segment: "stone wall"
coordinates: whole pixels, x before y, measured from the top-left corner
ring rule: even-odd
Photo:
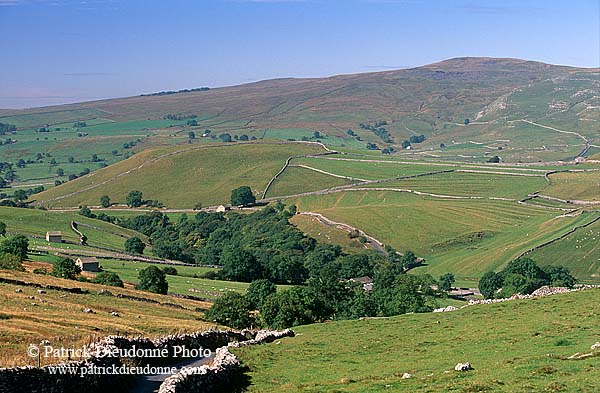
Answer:
[[[228,348],[245,346],[271,342],[284,337],[294,337],[294,332],[288,328],[282,331],[268,331],[264,330],[256,332],[253,338],[243,341],[235,341],[217,349],[215,358],[211,365],[205,365],[198,367],[187,368],[167,378],[161,385],[159,389],[159,393],[177,393],[228,392],[242,391],[245,385],[248,381],[245,377],[244,368],[239,361],[236,356],[229,352]]]
[[[165,358],[127,358],[127,365],[144,365],[149,364],[153,366],[163,365],[172,361],[174,346],[184,346],[188,349],[203,349],[217,350],[217,360],[210,370],[210,377],[201,378],[203,384],[214,383],[218,381],[231,381],[234,372],[238,373],[242,370],[238,362],[231,359],[232,355],[227,350],[228,345],[239,346],[241,342],[259,343],[272,341],[279,337],[293,336],[293,332],[289,330],[278,332],[244,330],[240,332],[229,330],[211,330],[197,333],[164,336],[154,340],[146,338],[131,338],[119,336],[109,336],[89,346],[90,358],[84,361],[76,361],[46,366],[40,368],[29,366],[0,369],[0,393],[56,393],[83,392],[90,393],[110,391],[114,393],[127,391],[127,376],[109,375],[97,375],[85,373],[83,369],[90,369],[94,367],[119,367],[123,365],[122,359],[115,357],[102,357],[101,354],[115,349],[128,349],[134,346],[138,349],[168,349],[169,355]],[[187,384],[200,383],[194,378],[183,378]]]

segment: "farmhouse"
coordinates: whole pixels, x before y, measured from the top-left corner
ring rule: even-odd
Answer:
[[[374,290],[373,289],[373,281],[370,277],[366,276],[363,277],[353,278],[348,281],[356,282],[363,285],[362,286],[363,290],[368,291]]]
[[[229,207],[223,205],[219,205],[216,209],[216,212],[225,212],[229,210]]]
[[[50,231],[46,232],[46,241],[50,242],[61,243],[62,241],[62,233],[59,231]]]
[[[76,261],[76,265],[79,266],[82,272],[98,272],[99,270],[99,264],[98,260],[94,257],[79,257]]]

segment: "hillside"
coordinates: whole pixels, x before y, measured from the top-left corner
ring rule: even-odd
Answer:
[[[84,121],[100,125],[78,129],[89,133],[74,144],[90,138],[118,147],[128,140],[141,138],[143,144],[163,143],[167,140],[185,142],[184,129],[211,130],[217,133],[226,132],[263,138],[296,139],[316,131],[325,135],[324,142],[363,150],[366,142],[399,148],[402,141],[414,135],[425,134],[426,142],[414,146],[415,151],[441,157],[459,158],[478,161],[502,148],[501,156],[507,161],[528,161],[566,159],[585,153],[589,140],[597,136],[600,113],[597,109],[600,97],[599,70],[565,67],[515,59],[473,58],[458,58],[411,69],[304,79],[285,78],[202,91],[152,96],[141,96],[4,112],[0,116],[0,122],[16,124],[25,135],[39,127],[61,125],[69,130],[74,121]],[[35,139],[25,144],[21,146],[0,147],[0,157],[33,154],[36,149]],[[392,141],[386,142],[369,130],[360,128],[359,123],[372,124],[384,120]],[[197,126],[185,127],[185,116],[196,115]],[[182,120],[162,120],[166,114],[183,114]],[[360,142],[345,132],[351,128],[360,138]],[[56,142],[39,140],[61,151]],[[448,148],[439,149],[442,143]]]
[[[591,345],[599,341],[596,316],[600,311],[600,290],[592,290],[542,298],[468,307],[454,312],[404,315],[392,318],[343,321],[295,327],[296,337],[282,339],[278,346],[237,348],[236,352],[251,371],[252,383],[249,392],[360,392],[419,391],[428,392],[451,391],[469,392],[484,391],[536,392],[547,391],[596,391],[600,356],[579,360],[567,360],[574,353],[589,353]],[[461,372],[454,371],[454,365],[469,361],[475,370]],[[404,373],[410,374],[410,378],[403,378]]]
[[[36,195],[34,197],[37,203],[52,207],[62,206],[99,205],[99,198],[103,195],[108,195],[114,203],[124,203],[127,194],[133,190],[142,191],[145,199],[157,200],[170,207],[193,208],[199,203],[205,206],[228,203],[233,189],[243,185],[249,185],[258,197],[263,193],[270,179],[282,168],[289,157],[297,155],[322,153],[326,151],[318,144],[281,143],[253,144],[244,144],[187,146],[183,147],[149,149],[130,158],[88,175]]]
[[[144,335],[152,336],[161,334],[165,335],[183,331],[196,331],[214,327],[214,323],[202,320],[202,310],[210,307],[208,303],[158,295],[152,293],[93,284],[28,273],[2,270],[0,274],[0,297],[3,301],[0,316],[2,323],[0,367],[33,364],[38,361],[27,356],[26,350],[29,343],[38,343],[42,340],[49,340],[50,345],[75,348],[111,334]],[[44,289],[45,293],[39,293],[38,288],[22,284],[24,282],[43,286],[52,285],[55,289]],[[85,292],[77,294],[64,289],[80,288]],[[116,296],[99,295],[100,290],[107,290]],[[83,313],[84,308],[91,308],[95,313]],[[39,265],[30,262],[27,267],[31,269]],[[16,280],[16,282],[6,282],[6,280]],[[110,315],[117,311],[118,316]]]

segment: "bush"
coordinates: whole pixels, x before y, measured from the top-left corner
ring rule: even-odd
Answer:
[[[143,202],[143,195],[141,191],[130,191],[126,198],[126,204],[130,207],[138,207],[142,206]]]
[[[54,262],[52,274],[53,276],[68,279],[75,279],[80,274],[81,270],[79,266],[77,266],[73,260],[69,258],[62,258]]]
[[[252,281],[247,291],[246,296],[248,300],[250,306],[255,309],[259,309],[266,298],[270,295],[276,292],[276,288],[275,284],[270,281],[266,279],[260,279],[258,280]]]
[[[233,206],[238,206],[240,205],[245,206],[250,205],[255,203],[256,199],[251,190],[250,186],[242,186],[238,188],[233,190],[232,189],[230,201]]]
[[[7,254],[11,254],[17,257],[22,261],[26,259],[27,256],[28,246],[29,243],[27,237],[19,234],[7,238],[0,243],[0,255]]]
[[[98,273],[97,273],[92,282],[99,284],[118,287],[124,287],[123,283],[119,276],[113,272],[103,271]]]
[[[166,274],[160,269],[155,266],[150,266],[139,271],[139,282],[136,286],[136,289],[162,294],[166,294],[168,291],[168,283],[166,280]]]
[[[49,274],[49,271],[45,268],[36,268],[32,271],[34,274],[47,275]]]
[[[250,305],[246,297],[236,292],[228,292],[216,299],[210,309],[206,311],[205,318],[230,327],[239,329],[249,327],[254,323],[254,319],[251,314]]]
[[[138,254],[143,254],[144,248],[145,250],[145,245],[142,240],[137,237],[131,237],[125,241],[125,251],[129,253]]]
[[[6,253],[0,256],[0,269],[11,270],[23,271],[25,270],[22,265],[22,262],[20,258],[14,255],[7,253]]]
[[[178,272],[176,268],[172,266],[166,266],[162,268],[163,272],[167,275],[171,275],[176,276],[178,275]]]

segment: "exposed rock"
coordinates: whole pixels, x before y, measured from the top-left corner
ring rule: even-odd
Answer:
[[[41,289],[39,289],[36,291],[40,294],[46,294],[46,291]]]
[[[95,312],[90,308],[84,308],[83,311],[85,313],[90,313],[94,314]]]
[[[468,371],[473,369],[469,361],[465,363],[457,363],[457,364],[454,369],[456,370],[454,371]]]
[[[118,317],[120,316],[118,312],[114,311],[112,311],[111,314],[113,316]]]
[[[404,374],[403,372],[402,379],[408,379],[412,377],[412,374],[405,372]]]
[[[591,346],[592,351],[593,350],[598,349],[600,349],[600,342],[597,342]]]
[[[23,291],[23,290],[19,288],[15,290],[15,293],[22,293]]]
[[[458,308],[450,305],[449,306],[436,309],[433,310],[433,312],[448,312],[458,310]]]

